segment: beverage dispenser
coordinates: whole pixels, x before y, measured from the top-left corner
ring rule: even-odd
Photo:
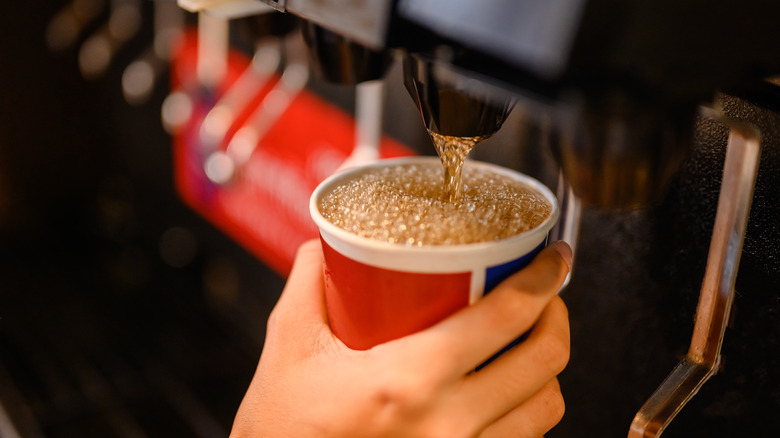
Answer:
[[[301,18],[314,67],[329,81],[359,85],[382,79],[391,55],[403,59],[403,81],[429,133],[465,137],[490,136],[499,130],[513,108],[522,108],[535,125],[533,141],[548,148],[560,170],[560,197],[566,197],[563,226],[554,236],[575,242],[581,228],[573,279],[564,295],[572,309],[573,359],[562,380],[569,407],[558,433],[588,430],[603,436],[620,429],[632,437],[659,436],[662,432],[712,435],[724,431],[762,431],[763,413],[779,407],[778,378],[771,370],[780,360],[771,350],[777,339],[776,295],[779,275],[777,233],[776,131],[780,58],[775,47],[780,35],[774,23],[780,6],[756,0],[740,2],[713,1],[508,0],[475,1],[461,0],[274,0],[210,1],[178,0],[182,7],[195,11],[235,10],[250,14],[260,3]],[[752,336],[743,324],[727,329],[743,287],[743,307],[761,315]],[[761,359],[759,377],[736,359],[740,351]],[[759,279],[775,288],[758,298]],[[750,346],[736,348],[728,342],[730,335]],[[747,382],[764,382],[763,387],[744,390]],[[717,374],[717,390],[704,383]],[[744,245],[749,266],[740,269]],[[752,303],[769,303],[767,312]]]

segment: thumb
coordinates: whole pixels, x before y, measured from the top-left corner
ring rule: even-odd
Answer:
[[[304,330],[308,332],[314,329],[320,329],[328,326],[327,312],[325,303],[324,284],[322,267],[323,263],[322,247],[319,240],[315,239],[306,242],[299,247],[292,269],[279,301],[273,311],[272,316],[275,322],[284,326],[282,330],[289,331]]]

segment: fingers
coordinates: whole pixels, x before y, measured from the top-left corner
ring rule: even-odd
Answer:
[[[290,275],[277,305],[273,310],[269,324],[274,323],[283,315],[285,322],[285,329],[297,329],[310,330],[312,325],[319,326],[327,326],[327,313],[324,298],[324,284],[322,270],[322,252],[320,240],[310,240],[301,245],[298,250]]]
[[[466,377],[461,388],[461,394],[464,405],[462,409],[469,409],[467,404],[473,404],[473,400],[479,400],[479,405],[485,416],[482,421],[489,424],[515,408],[540,390],[543,383],[551,380],[562,371],[568,362],[570,343],[567,307],[557,295],[551,300],[526,340],[513,349],[505,353],[481,370]]]
[[[451,378],[459,378],[471,370],[522,334],[530,329],[550,300],[561,286],[569,270],[571,252],[565,243],[556,243],[541,251],[527,267],[505,280],[484,298],[431,328],[407,338],[407,342],[416,346],[419,351],[428,353],[423,357],[437,357],[436,363],[446,366]]]
[[[565,409],[564,401],[557,378],[554,378],[539,390],[536,394],[486,428],[479,436],[479,438],[498,438],[511,437],[532,438],[541,437],[555,426],[562,419]]]
[[[573,256],[571,247],[564,241],[556,241],[549,244],[548,247],[556,250],[566,263],[569,272],[571,271],[572,263]]]

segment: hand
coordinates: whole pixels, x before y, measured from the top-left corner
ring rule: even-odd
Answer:
[[[325,305],[321,247],[318,241],[310,241],[301,247],[284,291],[269,319],[266,341],[257,370],[235,419],[231,437],[351,437],[539,437],[559,422],[563,414],[563,402],[556,376],[567,364],[569,353],[569,327],[566,307],[556,293],[570,269],[571,252],[566,243],[554,243],[539,253],[526,268],[507,279],[481,300],[428,329],[365,351],[351,350],[338,340],[330,329]],[[470,371],[511,341],[530,329],[527,339],[479,371]]]

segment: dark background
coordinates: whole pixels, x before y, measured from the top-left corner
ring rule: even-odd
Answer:
[[[45,26],[64,2],[38,2],[23,6],[18,3],[0,17],[0,54],[4,60],[0,75],[0,381],[0,398],[25,436],[69,437],[74,436],[227,436],[234,415],[259,357],[265,321],[282,288],[283,280],[184,206],[176,197],[172,183],[171,139],[162,128],[159,109],[168,91],[166,76],[147,104],[132,107],[124,101],[121,88],[121,70],[151,43],[150,2],[143,2],[145,23],[138,36],[120,51],[106,76],[89,82],[80,77],[76,48],[55,55],[45,47]],[[234,306],[252,309],[250,313],[232,312]],[[175,248],[191,248],[177,256]]]
[[[125,104],[120,85],[122,68],[150,43],[149,2],[144,2],[145,24],[139,35],[124,48],[105,77],[86,82],[79,74],[75,49],[56,55],[45,49],[45,25],[64,2],[37,2],[14,4],[0,16],[0,276],[0,401],[23,436],[39,437],[176,436],[225,437],[260,354],[265,320],[285,281],[183,205],[173,191],[170,137],[160,126],[160,104],[169,91],[163,82],[149,101],[138,107]],[[620,212],[585,209],[574,277],[564,297],[570,308],[573,358],[561,378],[568,414],[548,437],[625,436],[634,414],[687,351],[715,212],[727,131],[717,124],[699,120],[693,148],[662,204],[644,211]],[[723,366],[675,420],[664,437],[772,437],[780,427],[780,357],[778,309],[780,286],[780,185],[777,100],[771,97],[753,103],[730,97],[725,101],[728,114],[756,122],[762,129],[765,143],[732,316],[723,351]],[[516,109],[504,129],[476,157],[521,169],[541,179],[550,178],[550,154],[534,141],[521,111]],[[390,132],[425,153],[434,153],[419,141],[421,126],[405,127],[419,120],[410,99],[403,99]],[[352,91],[321,86],[318,91],[333,101],[350,102]]]

